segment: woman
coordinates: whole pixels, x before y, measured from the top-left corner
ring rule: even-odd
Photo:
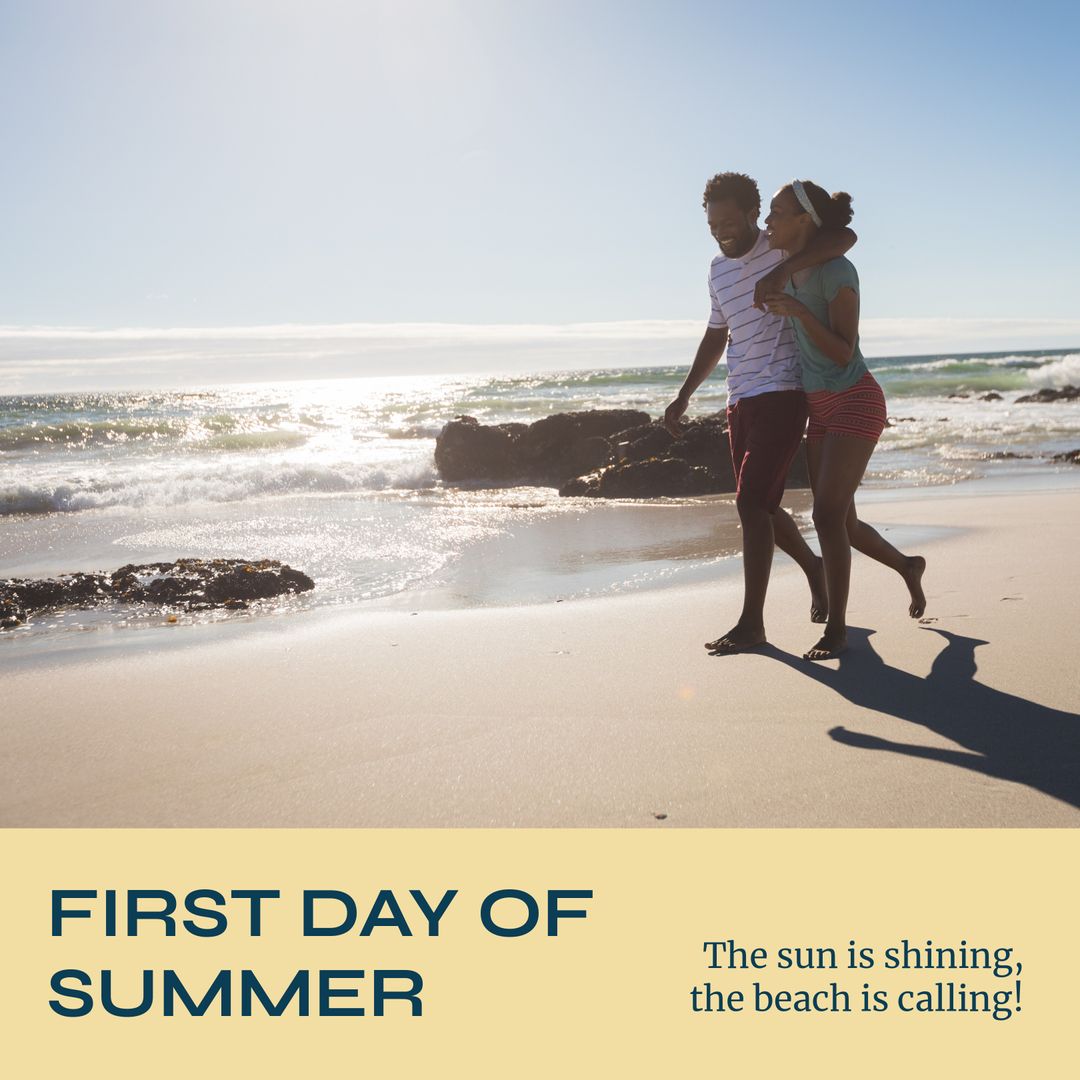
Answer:
[[[813,517],[821,548],[828,591],[829,610],[824,635],[803,657],[820,661],[837,656],[846,646],[846,610],[849,587],[851,546],[895,570],[903,577],[910,594],[909,614],[916,619],[924,613],[926,601],[920,584],[926,562],[921,556],[906,557],[857,516],[853,497],[886,421],[885,395],[864,362],[858,343],[859,287],[856,269],[845,257],[794,274],[783,293],[772,293],[765,299],[769,311],[790,317],[799,347],[808,409],[807,458],[814,499]],[[794,181],[776,193],[765,224],[770,246],[795,255],[821,230],[846,227],[852,218],[851,197],[845,193],[830,194],[812,182]]]

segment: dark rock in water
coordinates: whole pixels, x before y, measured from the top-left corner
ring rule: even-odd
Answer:
[[[12,628],[26,622],[28,612],[14,601],[9,599],[0,599],[0,630]]]
[[[443,478],[449,480],[475,479],[480,480],[505,480],[513,476],[517,466],[514,454],[514,447],[522,432],[513,429],[525,429],[526,425],[482,425],[473,417],[464,416],[456,418],[445,426],[436,441],[435,464]]]
[[[728,441],[726,416],[719,414],[690,422],[685,425],[679,438],[672,443],[667,456],[680,458],[690,464],[714,468],[719,464],[722,469],[722,459],[726,459],[730,467],[730,449]]]
[[[1080,387],[1070,385],[1060,389],[1046,388],[1040,389],[1037,393],[1016,398],[1016,403],[1045,403],[1059,401],[1068,401],[1080,399]]]
[[[979,401],[998,401],[1003,400],[1002,395],[996,392],[991,391],[979,396]]]
[[[7,629],[25,622],[30,612],[63,606],[89,606],[112,598],[111,581],[106,574],[74,573],[51,579],[0,579],[0,629]]]
[[[564,497],[599,497],[599,471],[574,478],[559,488],[559,496]]]
[[[436,444],[436,466],[445,481],[496,480],[559,486],[560,495],[614,498],[643,498],[730,493],[735,485],[723,412],[686,423],[677,439],[659,422],[636,410],[595,410],[557,414],[528,425],[483,426],[471,417],[460,417],[446,425]],[[804,450],[800,448],[787,480],[789,487],[808,487],[808,477]]]
[[[693,466],[680,458],[654,458],[642,461],[613,465],[585,477],[576,478],[559,490],[561,496],[581,495],[606,498],[652,498],[666,496],[681,496],[719,493],[729,489],[721,475],[703,466]]]
[[[585,476],[575,478],[560,488],[559,495],[565,497],[634,498],[642,499],[669,496],[684,496],[732,493],[736,487],[731,458],[725,447],[725,453],[717,455],[710,465],[693,465],[679,457],[656,457],[638,462],[626,462],[612,465]],[[787,478],[787,488],[809,487],[805,451],[801,446]]]
[[[543,458],[552,451],[557,451],[571,441],[597,437],[608,438],[629,428],[651,422],[648,414],[636,410],[620,409],[606,409],[554,414],[533,422],[522,437],[522,450],[526,458]]]
[[[593,436],[571,444],[559,460],[559,471],[561,475],[579,475],[601,467],[610,462],[612,457],[612,449],[608,440],[598,436]]]
[[[314,589],[314,583],[308,576],[275,560],[250,561],[234,559],[182,559],[175,562],[123,566],[111,575],[115,598],[127,602],[146,602],[186,606],[220,606],[240,601],[245,602]]]
[[[92,604],[103,598],[110,599],[111,581],[108,575],[91,573],[74,573],[61,576],[55,579],[9,579],[0,583],[0,593],[6,598],[10,596],[27,607],[34,608],[55,606],[61,603]]]
[[[1046,456],[1042,454],[1008,451],[995,451],[982,454],[982,460],[1012,460],[1023,459],[1027,460],[1038,459],[1046,460]],[[1049,460],[1057,462],[1080,464],[1080,449],[1055,454],[1050,456]]]
[[[963,392],[955,392],[948,395],[949,399],[966,399],[970,397],[970,394]]]
[[[86,607],[111,601],[134,603],[145,602],[178,607],[191,611],[217,607],[244,608],[250,601],[314,589],[314,583],[307,575],[275,560],[204,559],[182,559],[175,562],[123,566],[111,574],[81,573],[62,575],[54,579],[0,579],[0,628],[9,628],[23,622],[35,611],[65,607]]]
[[[435,464],[443,480],[452,483],[467,481],[497,481],[557,485],[576,475],[599,467],[611,461],[613,454],[610,437],[628,428],[649,423],[648,415],[636,410],[610,409],[555,414],[530,424],[481,425],[473,417],[457,417],[445,426],[436,441]]]
[[[616,434],[612,440],[615,444],[615,456],[619,462],[631,462],[642,461],[652,457],[662,456],[674,442],[674,438],[658,420],[650,423],[627,429]]]

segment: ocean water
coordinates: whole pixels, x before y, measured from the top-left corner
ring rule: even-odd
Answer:
[[[281,559],[315,577],[316,593],[279,603],[275,609],[361,603],[407,603],[417,593],[463,603],[504,602],[515,587],[487,588],[476,568],[499,552],[532,550],[534,563],[510,559],[524,599],[562,598],[687,578],[738,547],[731,500],[663,500],[627,506],[563,499],[548,488],[445,488],[434,468],[435,437],[448,419],[464,413],[484,422],[529,421],[566,409],[633,407],[659,417],[681,384],[687,368],[679,366],[494,376],[414,376],[208,387],[202,390],[25,395],[0,398],[0,577],[49,575],[76,570],[113,569],[127,562],[222,556]],[[1080,403],[1016,404],[1015,398],[1041,388],[1080,384],[1080,351],[1045,351],[973,356],[897,357],[869,362],[887,394],[891,422],[870,464],[866,486],[933,486],[1022,468],[1076,469],[1037,459],[1080,446]],[[69,614],[16,631],[14,635],[106,625],[161,624],[160,612]],[[725,406],[723,366],[695,395],[689,416],[713,412]],[[1001,460],[1001,452],[1033,456]],[[992,390],[1004,400],[979,400]]]

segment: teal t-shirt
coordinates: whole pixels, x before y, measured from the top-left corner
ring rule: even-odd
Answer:
[[[807,393],[823,390],[833,392],[845,390],[856,384],[869,371],[860,350],[857,337],[852,358],[846,366],[841,367],[824,355],[810,339],[801,321],[791,318],[791,322],[799,349],[804,389]],[[840,257],[813,268],[804,283],[797,287],[790,281],[784,290],[801,302],[825,325],[829,325],[828,306],[842,288],[850,287],[859,292],[858,276],[854,266],[847,258]]]

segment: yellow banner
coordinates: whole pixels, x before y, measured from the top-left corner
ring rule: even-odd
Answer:
[[[3,1027],[12,1077],[374,1076],[696,1076],[1062,1076],[1071,1066],[1075,1028],[1076,906],[1080,837],[1075,831],[991,831],[203,830],[7,830],[5,834]]]

